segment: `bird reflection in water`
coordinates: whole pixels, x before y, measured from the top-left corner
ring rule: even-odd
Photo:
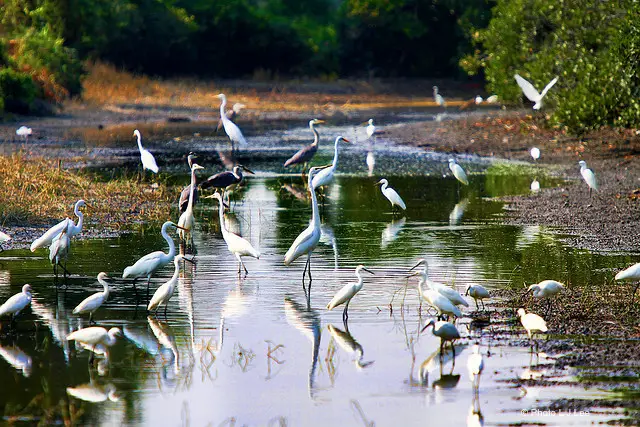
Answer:
[[[32,368],[32,361],[31,357],[24,352],[18,347],[14,345],[10,346],[4,346],[0,345],[0,356],[9,363],[12,367],[21,372],[23,376],[27,378],[30,376]]]
[[[368,169],[368,176],[373,176],[374,169],[375,167],[375,162],[376,164],[373,148],[371,147],[368,152],[366,158],[366,162]]]
[[[70,312],[64,308],[64,294],[60,292],[56,293],[57,299],[57,307],[48,307],[36,299],[32,299],[31,304],[31,311],[37,315],[50,330],[56,344],[62,348],[64,355],[65,362],[68,364],[70,360],[70,343],[66,339],[68,334],[72,332],[73,326],[70,322]],[[82,327],[80,323],[75,328]],[[81,319],[76,319],[76,321],[81,322]]]
[[[475,394],[466,420],[467,427],[484,427],[484,418],[481,411],[480,404],[479,400]]]
[[[305,186],[299,184],[287,183],[283,184],[281,188],[286,191],[297,199],[305,202],[309,200],[309,196]]]
[[[419,371],[420,382],[424,387],[428,386],[428,378],[431,373],[439,370],[440,378],[432,383],[432,387],[441,389],[448,388],[454,388],[458,383],[460,379],[460,375],[454,375],[456,357],[467,347],[467,344],[457,344],[450,347],[444,347],[440,350],[434,352],[422,362]],[[448,374],[444,374],[444,367],[451,361],[451,368]]]
[[[449,218],[449,225],[452,226],[459,224],[469,203],[469,200],[466,198],[456,204],[450,213]]]
[[[387,224],[385,228],[382,232],[381,239],[381,248],[386,248],[389,244],[393,242],[397,239],[399,234],[403,228],[406,222],[406,218],[404,217],[398,219],[394,219],[389,223]]]
[[[104,385],[100,385],[90,382],[91,383],[84,384],[74,387],[67,387],[66,391],[69,396],[88,402],[95,403],[104,402],[108,400],[112,402],[117,402],[119,399],[116,388],[111,382]]]
[[[334,255],[334,271],[338,271],[338,251],[337,242],[334,234],[333,229],[330,225],[325,223],[321,225],[321,235],[320,242],[332,248]]]
[[[176,377],[180,371],[179,362],[180,364],[180,355],[175,340],[175,336],[173,331],[167,322],[160,321],[148,315],[147,319],[149,326],[153,334],[156,338],[159,344],[170,352],[167,358],[166,356],[165,358],[166,352],[160,351],[161,358],[162,376],[163,379],[170,381],[174,379],[168,375],[171,371],[169,367],[173,367],[173,373]]]
[[[350,333],[347,324],[345,324],[345,331],[342,330],[330,324],[328,325],[328,329],[332,337],[344,351],[350,354],[355,354],[356,358],[354,360],[355,366],[360,370],[373,364],[374,361],[363,362],[364,356],[364,351],[362,345],[357,342]]]

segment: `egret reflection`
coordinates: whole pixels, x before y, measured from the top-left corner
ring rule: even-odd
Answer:
[[[320,242],[332,248],[334,255],[334,271],[338,270],[338,251],[337,242],[333,230],[333,228],[328,224],[325,223],[321,225],[321,233]]]
[[[406,216],[398,219],[394,219],[389,223],[387,224],[385,228],[382,232],[381,239],[381,248],[385,248],[397,239],[404,226],[406,222]]]
[[[368,176],[373,176],[376,161],[373,149],[370,149],[367,154],[366,158],[366,162],[368,169]]]
[[[150,329],[160,345],[170,351],[170,357],[166,358],[162,358],[163,379],[170,379],[167,374],[169,366],[173,366],[173,371],[176,376],[180,370],[179,364],[180,362],[180,354],[176,344],[174,332],[167,322],[160,321],[148,315],[147,319]],[[164,351],[160,353],[164,355]]]
[[[117,402],[119,399],[116,388],[113,384],[109,383],[102,385],[97,384],[92,381],[91,382],[73,387],[67,387],[66,391],[68,395],[77,399],[92,403],[98,403],[105,402],[108,400],[112,402]]]
[[[65,309],[63,293],[57,293],[57,304],[56,308],[47,306],[36,299],[32,299],[31,306],[32,312],[38,316],[51,332],[55,343],[62,348],[65,361],[68,365],[70,358],[70,344],[66,337],[74,330],[81,327],[82,320],[70,317],[70,312]],[[75,328],[73,322],[75,319]]]
[[[23,376],[28,378],[30,376],[32,368],[32,358],[23,351],[18,347],[14,345],[10,346],[4,346],[0,345],[0,356],[6,361],[14,368],[22,373]]]
[[[348,327],[344,331],[330,324],[329,323],[328,329],[332,337],[345,352],[356,356],[354,363],[358,369],[362,369],[372,365],[375,361],[370,361],[364,362],[364,351],[362,345],[357,342],[350,333]]]
[[[469,198],[465,198],[457,203],[452,210],[449,215],[449,225],[452,226],[459,224],[469,203]]]

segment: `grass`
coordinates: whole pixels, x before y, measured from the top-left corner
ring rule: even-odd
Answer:
[[[146,221],[160,221],[170,217],[171,202],[176,196],[164,183],[158,183],[157,188],[151,188],[148,182],[137,183],[137,175],[115,177],[105,181],[95,174],[84,170],[66,170],[55,160],[28,157],[23,153],[17,153],[9,156],[0,156],[0,222],[4,225],[28,225],[49,224],[53,220],[60,220],[66,216],[72,216],[72,207],[77,200],[83,199],[93,207],[86,212],[93,222],[102,224],[111,229],[121,229]]]

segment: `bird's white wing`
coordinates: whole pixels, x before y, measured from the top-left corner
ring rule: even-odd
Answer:
[[[66,218],[59,223],[52,227],[40,237],[34,241],[31,245],[30,250],[34,253],[36,249],[50,245],[55,237],[57,237],[68,224],[69,218]]]
[[[530,101],[534,102],[538,102],[541,96],[532,84],[517,74],[515,74],[515,78],[518,84],[522,90],[524,94]]]
[[[552,80],[551,80],[543,90],[540,95],[541,98],[544,97],[548,90],[555,85],[558,80],[558,77],[556,77]]]
[[[96,293],[90,296],[85,299],[73,310],[73,314],[78,314],[94,310],[98,306],[102,304],[103,293],[99,292],[101,293]]]
[[[389,194],[389,200],[396,204],[401,208],[406,211],[406,205],[405,203],[398,193],[392,188],[388,188],[387,190]]]
[[[157,165],[154,157],[148,150],[144,150],[141,154],[141,160],[144,168],[148,169],[157,174],[159,169]]]
[[[327,310],[331,310],[347,301],[348,298],[354,295],[354,283],[349,283],[339,290],[327,306]]]
[[[233,142],[237,142],[243,145],[248,145],[241,131],[237,125],[230,120],[223,120],[223,125],[226,133]]]
[[[156,251],[146,255],[142,257],[137,261],[132,266],[126,267],[123,273],[123,278],[131,277],[133,278],[137,277],[146,276],[150,273],[154,271],[158,268],[163,265],[163,256],[167,255],[163,251]]]

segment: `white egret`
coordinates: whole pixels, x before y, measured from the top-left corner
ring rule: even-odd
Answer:
[[[441,339],[440,351],[443,352],[444,343],[448,340],[451,344],[452,350],[455,358],[455,349],[453,345],[453,341],[460,338],[459,332],[453,323],[445,321],[436,321],[432,319],[422,328],[421,333],[423,333],[428,327],[433,326],[432,333]]]
[[[444,314],[451,316],[461,317],[462,313],[448,298],[441,294],[436,290],[432,289],[429,285],[430,281],[428,280],[426,263],[423,271],[415,273],[416,275],[420,275],[420,279],[418,285],[418,290],[421,298],[427,302],[431,306],[437,310],[439,319]],[[422,286],[427,283],[427,289],[425,290]],[[421,266],[421,263],[417,264]]]
[[[220,112],[223,127],[232,144],[232,152],[235,144],[236,143],[243,145],[248,145],[241,131],[238,126],[227,117],[225,109],[227,102],[226,96],[221,93],[217,95],[217,98],[221,99]]]
[[[187,209],[191,192],[192,185],[191,184],[185,186],[181,192],[179,200],[179,210],[181,214]],[[190,172],[195,161],[193,160],[198,157],[191,151],[187,157],[187,158],[189,168]],[[194,207],[198,199],[198,186],[197,184],[194,190],[194,197],[193,201]]]
[[[483,98],[481,96],[477,95],[474,99],[475,104],[478,105],[482,103],[483,102]]]
[[[103,292],[98,292],[88,297],[75,307],[72,314],[82,314],[89,313],[89,322],[92,323],[92,316],[95,311],[102,306],[103,303],[107,301],[110,291],[108,282],[106,280],[108,277],[105,272],[100,272],[97,277],[98,282],[103,286]]]
[[[173,260],[176,254],[176,250],[174,241],[168,234],[168,228],[170,227],[181,228],[169,220],[162,225],[161,234],[167,243],[169,247],[168,253],[157,251],[150,253],[142,257],[133,265],[125,268],[122,277],[123,279],[130,278],[134,278],[134,285],[135,287],[135,282],[138,278],[147,277],[147,298],[149,293],[149,285],[151,277],[157,270],[166,265]]]
[[[490,298],[489,292],[482,286],[478,284],[471,284],[467,286],[465,294],[471,296],[474,300],[476,304],[476,308],[479,309],[478,300],[480,300],[484,311],[485,308],[483,300]]]
[[[342,289],[338,291],[332,299],[327,305],[326,308],[330,311],[334,308],[342,304],[346,304],[343,313],[343,321],[347,322],[348,316],[348,307],[351,300],[363,287],[363,279],[361,275],[362,270],[369,272],[371,274],[375,274],[363,265],[358,265],[355,270],[355,274],[358,279],[358,283],[347,283]]]
[[[314,189],[327,185],[333,180],[334,174],[337,167],[338,160],[339,142],[341,141],[349,143],[350,141],[342,136],[338,136],[335,140],[334,145],[334,157],[332,163],[329,167],[324,168],[318,172],[313,180],[312,185]]]
[[[9,235],[1,231],[0,232],[0,252],[2,252],[4,250],[2,246],[2,244],[12,239]]]
[[[443,97],[440,95],[439,90],[437,86],[433,86],[433,95],[435,103],[439,106],[446,108],[446,103]]]
[[[32,133],[32,129],[28,127],[23,125],[16,130],[16,135],[20,136],[25,138],[25,143],[28,142],[28,137],[33,134]]]
[[[582,160],[578,163],[580,166],[580,172],[584,180],[589,188],[589,194],[591,197],[592,190],[598,190],[598,185],[593,171],[587,167],[586,161]]]
[[[544,298],[549,298],[556,295],[562,291],[565,285],[561,283],[554,280],[544,280],[537,284],[530,285],[528,288],[528,291],[533,293],[534,297],[539,299]]]
[[[373,123],[373,119],[369,119],[368,121],[368,125],[366,128],[367,137],[370,138],[375,134],[376,130],[376,128],[374,124]]]
[[[495,95],[488,96],[486,100],[487,103],[492,104],[498,102],[498,96],[494,94]]]
[[[517,74],[515,74],[514,77],[524,94],[530,101],[534,103],[533,110],[539,110],[542,106],[542,100],[550,88],[558,81],[558,77],[556,77],[548,83],[540,94],[531,83]]]
[[[449,161],[449,168],[457,180],[464,185],[469,185],[469,182],[466,174],[464,170],[453,158],[449,158],[448,163]]]
[[[309,121],[309,127],[312,131],[314,135],[314,139],[313,143],[304,147],[298,151],[290,158],[284,163],[284,167],[286,168],[292,165],[298,164],[303,165],[303,170],[306,169],[306,164],[312,160],[316,153],[318,149],[319,145],[319,132],[315,129],[315,125],[320,124],[325,122],[322,120],[317,119],[313,119]]]
[[[384,196],[390,201],[392,209],[396,206],[403,210],[406,210],[406,204],[399,195],[393,188],[388,187],[388,180],[383,178],[375,184],[381,186],[381,190]]]
[[[133,134],[137,138],[137,142],[140,153],[141,160],[143,168],[143,173],[145,169],[147,169],[154,173],[158,173],[159,169],[156,163],[154,156],[146,149],[144,149],[141,143],[141,135],[140,131],[136,129]]]
[[[233,121],[239,114],[242,109],[246,108],[246,105],[241,103],[234,103],[234,104],[231,109],[226,111],[226,115],[228,119]],[[216,131],[218,131],[223,128],[223,124],[222,120],[219,120],[217,126]]]
[[[419,259],[417,264],[410,269],[413,270],[422,264],[423,268],[422,271],[417,271],[414,275],[420,275],[421,277],[426,283],[429,288],[437,292],[446,298],[454,305],[461,305],[468,307],[469,305],[467,301],[455,290],[443,284],[432,281],[428,279],[428,264],[426,259]],[[456,315],[457,317],[461,316]]]
[[[189,200],[186,210],[181,215],[179,219],[178,226],[181,227],[178,231],[179,238],[185,242],[191,239],[191,232],[195,224],[195,220],[193,210],[196,186],[196,170],[203,169],[203,167],[195,163],[193,163],[191,167],[191,180]]]
[[[84,215],[79,209],[83,207],[91,207],[83,200],[78,200],[75,205],[74,209],[74,213],[78,218],[77,224],[73,222],[70,218],[66,218],[48,230],[40,237],[33,242],[30,247],[31,252],[35,252],[36,249],[50,245],[55,238],[60,235],[61,231],[66,228],[67,237],[71,238],[77,235],[82,231]]]
[[[536,193],[540,191],[540,182],[536,179],[535,179],[531,182],[530,187],[530,189],[532,193]]]
[[[22,288],[22,291],[12,296],[3,303],[0,307],[0,317],[11,315],[13,321],[18,314],[26,307],[31,303],[32,297],[32,289],[29,284],[25,284]]]
[[[372,365],[374,361],[363,362],[364,356],[364,351],[362,345],[355,340],[348,330],[348,328],[344,331],[330,324],[327,326],[332,337],[344,351],[356,355],[355,364],[358,369],[362,369]]]
[[[640,281],[640,263],[637,263],[624,270],[617,273],[614,280],[621,281],[619,280],[632,281]],[[637,289],[640,287],[640,282],[638,282],[632,294],[631,305],[633,303]]]
[[[467,364],[468,371],[472,382],[472,386],[477,393],[479,386],[480,377],[484,368],[484,363],[482,355],[480,352],[480,347],[476,342],[472,349],[472,354],[468,357]]]
[[[92,351],[90,361],[92,361],[96,351],[108,355],[108,351],[107,348],[113,346],[116,341],[116,336],[123,334],[119,328],[114,327],[108,330],[102,327],[94,327],[96,326],[80,329],[73,332],[67,336],[67,341],[75,341],[84,347]]]
[[[108,401],[117,402],[119,398],[116,387],[111,383],[101,386],[91,383],[84,384],[74,387],[67,387],[66,391],[69,396],[91,403],[98,403]]]
[[[375,166],[376,163],[374,151],[372,149],[367,152],[366,161],[366,162],[368,169],[368,176],[372,176]]]
[[[249,273],[242,260],[241,256],[248,256],[259,259],[261,253],[255,249],[248,240],[227,230],[224,218],[224,203],[222,197],[219,193],[214,193],[211,197],[216,198],[219,203],[219,214],[220,228],[224,239],[227,245],[228,250],[235,256],[238,261],[238,275],[241,271],[241,267],[244,268],[245,273]]]
[[[49,249],[49,259],[53,266],[54,272],[57,278],[58,272],[58,267],[62,267],[65,277],[69,273],[66,267],[70,246],[70,240],[67,231],[67,227],[64,227],[60,233],[52,242]],[[64,259],[64,266],[61,264]]]
[[[164,304],[165,308],[165,319],[167,315],[167,309],[168,303],[171,298],[172,297],[177,283],[180,270],[181,260],[192,262],[192,261],[180,254],[175,256],[174,261],[174,273],[170,280],[161,285],[156,291],[149,302],[147,309],[148,311],[155,310],[155,314],[160,306],[160,305]]]
[[[536,161],[540,158],[541,152],[539,148],[535,147],[534,147],[530,149],[530,154],[534,161]]]
[[[525,329],[530,340],[532,340],[533,334],[536,332],[547,332],[548,328],[547,329],[546,323],[543,318],[536,314],[532,313],[528,313],[522,308],[517,309],[517,313],[523,326]]]

